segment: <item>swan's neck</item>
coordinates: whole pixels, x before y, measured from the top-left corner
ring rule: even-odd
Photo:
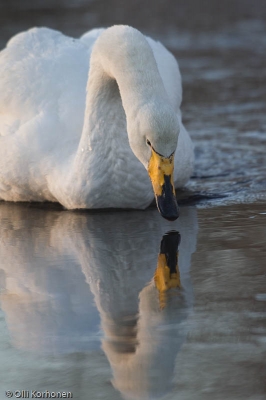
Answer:
[[[83,131],[85,142],[87,141],[89,135],[93,134],[94,129],[101,124],[101,133],[108,134],[102,130],[109,131],[110,125],[114,119],[118,119],[118,112],[120,120],[126,116],[127,126],[135,123],[138,112],[144,105],[155,103],[159,99],[164,102],[169,101],[151,49],[145,38],[139,31],[127,26],[115,26],[108,29],[99,37],[94,46],[91,57],[89,78],[87,88],[87,97]],[[82,143],[83,148],[86,143]]]
[[[95,43],[91,54],[90,69],[87,87],[87,95],[83,129],[79,145],[71,166],[68,182],[68,196],[73,198],[70,204],[66,204],[68,208],[96,207],[106,207],[111,197],[113,206],[121,207],[121,202],[118,195],[114,196],[114,192],[119,191],[121,186],[121,179],[127,180],[129,186],[123,193],[123,203],[125,207],[147,207],[153,197],[151,188],[143,195],[142,184],[148,187],[149,179],[141,164],[130,148],[126,132],[129,132],[129,128],[138,124],[137,116],[142,107],[153,106],[159,99],[164,103],[169,101],[151,49],[144,36],[135,29],[125,26],[115,26],[104,31]],[[133,172],[142,178],[132,183],[129,178]],[[100,203],[98,196],[100,192],[105,202]],[[80,194],[76,200],[76,193]],[[140,197],[135,197],[138,192]]]

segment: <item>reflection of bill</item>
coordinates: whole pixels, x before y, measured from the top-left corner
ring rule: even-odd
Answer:
[[[183,207],[180,217],[174,225],[183,237],[179,250],[178,261],[182,291],[169,290],[165,294],[167,298],[166,306],[161,310],[158,292],[153,277],[155,268],[158,263],[158,245],[162,238],[162,234],[172,228],[173,224],[157,218],[157,210],[97,213],[52,212],[3,203],[0,208],[0,277],[3,291],[0,298],[13,345],[20,349],[34,352],[71,353],[95,348],[100,320],[104,337],[102,347],[111,365],[114,385],[124,397],[139,399],[162,394],[170,390],[176,356],[186,337],[186,321],[193,299],[189,273],[190,259],[196,245],[197,226],[196,209]]]
[[[178,264],[178,248],[180,241],[181,237],[178,231],[168,231],[163,237],[161,241],[160,250],[158,257],[157,269],[156,269],[154,277],[155,285],[159,292],[160,308],[164,308],[166,304],[166,292],[170,289],[174,289],[181,288],[180,279],[180,274]]]

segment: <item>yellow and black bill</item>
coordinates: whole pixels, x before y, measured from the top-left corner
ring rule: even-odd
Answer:
[[[181,237],[178,231],[170,231],[164,235],[161,241],[160,252],[158,256],[157,268],[154,275],[155,285],[159,292],[160,308],[164,308],[166,304],[166,292],[170,289],[177,288],[181,288],[180,276],[178,264],[178,247],[180,243]]]
[[[177,219],[179,215],[179,211],[178,206],[176,199],[174,185],[173,181],[174,163],[174,153],[168,157],[164,157],[152,149],[152,154],[149,163],[148,167],[148,171],[152,184],[155,196],[157,206],[159,211],[164,218],[168,220],[173,221]]]

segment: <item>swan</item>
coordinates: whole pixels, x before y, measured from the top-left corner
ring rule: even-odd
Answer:
[[[14,36],[0,53],[0,200],[11,201],[60,202],[66,209],[123,208],[145,209],[155,197],[159,211],[164,218],[174,220],[179,216],[174,188],[184,185],[191,175],[193,167],[193,147],[190,137],[182,123],[180,108],[182,93],[181,79],[178,65],[173,55],[162,45],[129,26],[118,25],[105,29],[93,29],[78,39],[68,37],[57,31],[46,28],[34,28]]]

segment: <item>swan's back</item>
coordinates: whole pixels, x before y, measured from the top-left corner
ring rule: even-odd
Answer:
[[[48,135],[50,140],[64,130],[64,135],[76,133],[79,137],[82,128],[86,91],[85,91],[88,73],[89,59],[88,48],[81,41],[67,37],[60,33],[46,28],[33,28],[27,32],[18,34],[9,41],[7,46],[0,54],[0,108],[1,112],[0,121],[0,135],[5,136],[13,134],[19,134],[27,136],[27,140],[33,139],[31,135]]]

